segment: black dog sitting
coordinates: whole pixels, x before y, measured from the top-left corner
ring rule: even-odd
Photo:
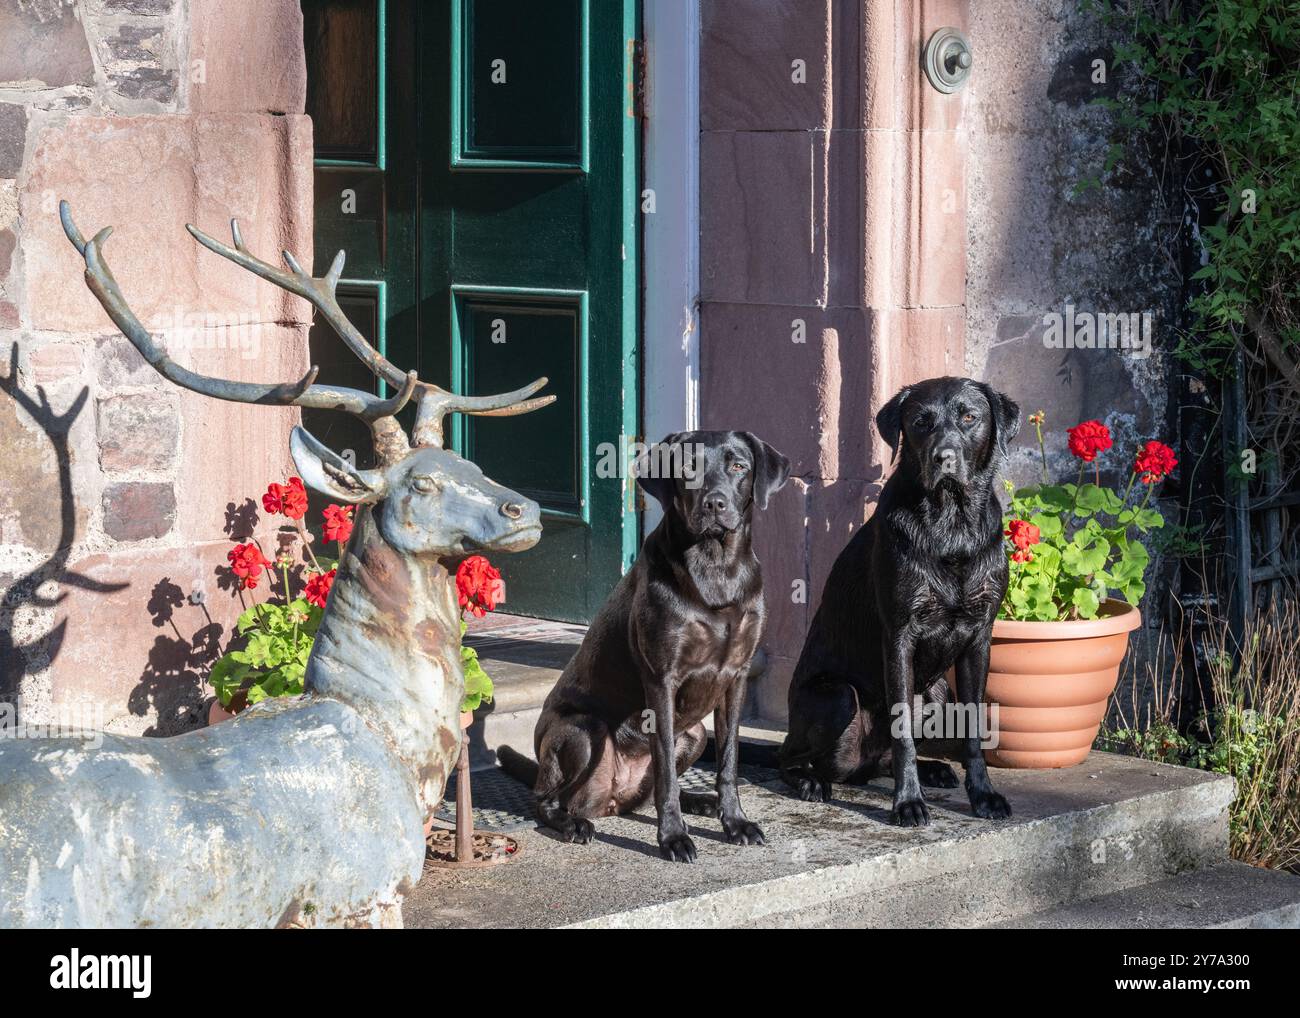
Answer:
[[[763,844],[762,832],[743,815],[736,787],[739,720],[748,670],[762,632],[765,616],[760,567],[751,547],[751,514],[755,505],[761,510],[789,478],[789,460],[751,434],[734,432],[690,432],[671,435],[655,448],[686,467],[670,476],[649,476],[643,459],[637,482],[663,505],[664,519],[644,541],[640,556],[598,613],[581,646],[546,699],[535,732],[536,764],[503,746],[498,755],[504,770],[534,787],[538,818],[568,841],[587,843],[593,835],[592,818],[634,811],[653,797],[658,817],[658,845],[666,859],[693,863],[697,853],[681,814],[719,816],[728,843]],[[681,792],[677,778],[699,758],[708,742],[702,719],[712,711],[718,755],[716,794]]]
[[[858,783],[891,772],[895,780],[892,819],[905,827],[929,824],[922,786],[956,787],[957,777],[948,765],[934,761],[918,761],[912,725],[914,691],[932,702],[946,699],[945,671],[955,665],[959,703],[982,704],[987,680],[991,627],[1009,582],[999,505],[992,484],[1006,445],[1019,432],[1019,406],[985,384],[961,378],[931,379],[901,390],[876,416],[877,428],[902,462],[886,483],[873,516],[852,538],[835,561],[789,688],[789,733],[781,749],[782,776],[804,799],[830,800],[832,782]],[[977,732],[969,730],[959,742],[922,742],[926,754],[961,758],[972,811],[979,817],[1010,817],[1010,805],[991,787]]]

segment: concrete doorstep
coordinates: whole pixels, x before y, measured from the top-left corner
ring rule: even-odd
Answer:
[[[543,829],[519,831],[522,855],[501,866],[469,871],[429,869],[403,909],[409,927],[934,927],[989,925],[1125,925],[1200,925],[1191,909],[1156,904],[1173,895],[1211,905],[1201,918],[1248,925],[1257,911],[1275,925],[1300,922],[1300,879],[1227,865],[1227,812],[1234,785],[1227,777],[1094,752],[1082,766],[1058,771],[993,771],[995,786],[1011,800],[1015,818],[995,823],[971,816],[963,789],[927,789],[934,820],[929,828],[908,831],[888,824],[891,787],[887,779],[862,787],[837,786],[834,803],[805,803],[791,797],[780,781],[741,786],[746,814],[765,831],[766,847],[726,845],[717,820],[687,817],[700,856],[696,865],[670,864],[658,855],[653,811],[596,821],[596,840],[585,846],[564,844]],[[1224,910],[1220,899],[1231,894],[1260,906]]]

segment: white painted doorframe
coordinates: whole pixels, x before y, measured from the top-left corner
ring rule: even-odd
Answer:
[[[699,57],[700,23],[699,0],[644,0],[643,29],[646,59],[646,124],[644,144],[644,190],[653,191],[654,211],[643,214],[645,302],[643,328],[643,418],[646,442],[657,441],[670,432],[699,427]]]

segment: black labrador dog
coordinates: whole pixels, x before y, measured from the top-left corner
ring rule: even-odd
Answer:
[[[804,799],[830,801],[832,782],[858,783],[891,772],[896,782],[891,819],[902,826],[920,826],[930,821],[921,786],[955,787],[958,779],[947,763],[918,761],[913,729],[914,695],[918,690],[929,704],[947,700],[945,672],[955,665],[958,702],[982,705],[987,678],[991,628],[1009,581],[1000,509],[994,490],[994,475],[1007,445],[1020,430],[1020,407],[985,383],[944,376],[904,388],[881,409],[875,421],[899,465],[884,487],[872,518],[858,530],[835,561],[789,687],[789,733],[779,753],[783,777]],[[967,730],[957,739],[925,740],[920,746],[928,755],[958,757],[965,766],[967,792],[976,817],[1010,817],[1010,805],[991,786],[976,730]]]
[[[663,520],[645,539],[640,555],[593,620],[581,646],[546,699],[534,734],[537,764],[503,746],[498,755],[504,770],[535,788],[537,817],[569,842],[587,843],[593,835],[592,818],[634,811],[653,797],[658,818],[657,842],[665,859],[692,863],[697,855],[682,814],[719,817],[726,839],[732,844],[764,844],[762,833],[743,813],[736,787],[738,731],[746,678],[766,620],[760,567],[751,546],[751,515],[789,480],[788,459],[748,432],[697,431],[672,434],[651,450],[662,469],[654,470],[646,456],[637,464],[638,484],[663,505]],[[712,711],[718,755],[716,793],[682,792],[677,777],[697,761],[708,743],[702,719]],[[663,470],[665,461],[680,468]]]

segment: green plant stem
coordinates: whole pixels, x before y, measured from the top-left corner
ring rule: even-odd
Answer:
[[[1038,445],[1040,450],[1040,457],[1042,468],[1043,483],[1046,485],[1050,484],[1050,480],[1041,420],[1035,421],[1035,427]]]

